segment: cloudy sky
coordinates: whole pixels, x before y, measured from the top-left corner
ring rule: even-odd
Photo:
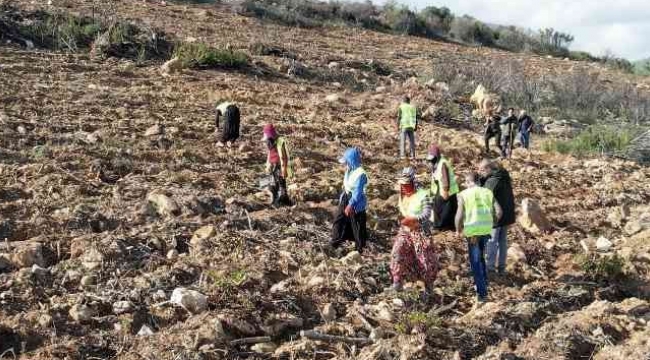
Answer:
[[[421,9],[429,5],[446,6],[457,15],[468,14],[484,22],[506,25],[515,25],[535,29],[551,27],[557,30],[571,33],[576,37],[571,49],[575,50],[584,50],[596,55],[603,55],[608,50],[618,56],[622,56],[631,60],[636,60],[650,57],[650,0],[616,0],[612,1],[596,0],[397,0],[413,8]],[[383,4],[383,0],[377,1]]]

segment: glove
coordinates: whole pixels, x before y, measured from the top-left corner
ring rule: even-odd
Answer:
[[[350,217],[354,216],[355,212],[352,206],[348,204],[344,210],[344,214],[348,217]]]
[[[406,227],[410,229],[416,229],[418,226],[419,228],[419,222],[417,218],[412,217],[408,217],[401,220],[401,225]]]

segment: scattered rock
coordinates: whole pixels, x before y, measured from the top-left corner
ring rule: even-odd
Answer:
[[[181,61],[178,57],[174,57],[166,62],[161,66],[160,71],[163,76],[169,76],[182,70],[183,66]]]
[[[534,200],[526,197],[522,202],[522,213],[518,220],[520,225],[528,231],[532,233],[545,233],[551,231],[553,228],[551,224],[544,214],[539,204]]]
[[[271,286],[270,290],[268,290],[272,293],[279,293],[287,291],[287,287],[289,282],[288,280],[283,280]]]
[[[387,89],[387,87],[383,86],[378,86],[375,90],[375,92],[380,93],[382,93],[386,91]]]
[[[113,304],[113,313],[117,315],[133,312],[134,308],[134,304],[132,302],[128,301],[118,301]]]
[[[525,263],[527,262],[527,258],[524,251],[523,250],[520,245],[516,243],[512,243],[508,248],[507,253],[507,261],[511,264]]]
[[[194,314],[202,312],[206,310],[208,305],[207,297],[197,291],[184,288],[176,288],[172,293],[170,300],[170,302],[174,304],[182,307]]]
[[[349,266],[361,264],[363,259],[362,258],[361,254],[357,251],[351,251],[351,252],[341,259],[341,261],[344,265]]]
[[[168,196],[164,194],[158,193],[150,193],[147,197],[148,204],[153,207],[154,211],[161,216],[174,216],[179,214],[181,209],[177,202]]]
[[[91,321],[94,314],[93,310],[89,306],[81,304],[75,304],[69,311],[70,317],[77,322],[82,323]]]
[[[632,220],[627,223],[624,228],[625,233],[630,236],[634,235],[642,231],[643,227],[640,222],[636,220]]]
[[[142,325],[142,326],[139,331],[138,330],[137,336],[150,336],[154,335],[154,333],[152,329],[148,326],[146,325]]]
[[[38,277],[44,277],[48,275],[49,275],[50,271],[47,269],[40,266],[36,264],[35,264],[31,266],[31,273]]]
[[[609,240],[603,237],[600,237],[596,242],[596,247],[598,251],[602,252],[606,252],[610,251],[613,245],[613,243]]]
[[[336,103],[341,101],[341,96],[338,94],[330,94],[325,97],[325,101],[331,103]]]
[[[6,256],[2,255],[0,255],[0,272],[2,272],[10,270],[12,266],[11,262]]]
[[[327,304],[326,304],[321,312],[322,317],[324,321],[329,322],[336,320],[337,316],[336,310],[333,304],[329,303]]]
[[[167,259],[172,260],[176,260],[178,258],[179,254],[179,252],[175,249],[171,249],[167,254]]]
[[[150,126],[145,132],[144,136],[146,137],[150,137],[162,135],[164,132],[162,125],[158,124],[157,124]]]
[[[17,132],[22,135],[26,134],[27,131],[25,127],[21,125],[16,128],[16,130]]]
[[[230,316],[230,315],[221,314],[217,317],[222,323],[244,335],[245,336],[252,336],[257,334],[257,329],[251,324],[241,319]]]
[[[190,241],[190,243],[193,247],[198,248],[202,247],[206,240],[210,239],[216,235],[217,231],[215,227],[211,225],[207,225],[202,227],[195,231]]]
[[[35,264],[41,266],[45,266],[45,261],[43,255],[43,248],[41,243],[35,243],[22,246],[14,250],[14,253],[12,257],[12,262],[16,267],[21,268],[25,268],[30,267]]]
[[[93,275],[86,275],[81,278],[80,283],[83,286],[91,286],[96,284],[97,282],[97,278]]]
[[[315,276],[311,278],[310,279],[307,284],[309,288],[321,287],[322,286],[326,283],[326,279],[320,276]]]
[[[102,253],[93,246],[89,250],[85,252],[82,258],[82,264],[86,269],[91,270],[99,269],[102,265],[104,257]]]
[[[47,328],[48,327],[52,324],[53,320],[52,316],[51,316],[48,314],[42,314],[41,316],[40,314],[38,321],[39,325],[43,328]]]
[[[253,345],[251,348],[251,350],[257,353],[263,354],[272,353],[277,349],[277,345],[273,343],[260,343]]]

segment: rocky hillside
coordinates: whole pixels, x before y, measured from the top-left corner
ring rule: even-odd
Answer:
[[[419,155],[430,142],[439,142],[461,174],[472,170],[481,156],[481,137],[468,115],[472,107],[448,92],[445,84],[423,81],[434,62],[446,66],[503,61],[519,61],[529,73],[567,73],[582,68],[600,73],[606,81],[641,81],[593,65],[454,45],[345,28],[307,30],[286,28],[235,15],[229,5],[175,5],[137,1],[116,1],[110,11],[185,40],[241,49],[251,56],[251,66],[237,71],[184,70],[162,77],[159,62],[143,62],[0,46],[0,235],[6,240],[0,244],[0,358],[41,359],[213,359],[232,358],[349,359],[646,359],[650,353],[650,273],[650,168],[621,160],[579,159],[533,151],[519,152],[503,164],[512,174],[518,204],[527,198],[539,203],[541,212],[527,213],[518,208],[521,221],[511,229],[509,275],[490,282],[490,304],[472,311],[473,291],[464,244],[451,234],[434,235],[442,266],[434,296],[425,303],[419,300],[419,284],[411,284],[399,295],[387,293],[389,252],[397,227],[395,176],[406,163],[396,160],[397,138],[393,128],[395,104],[405,92],[436,115],[453,106],[462,117],[430,117],[419,132]],[[363,258],[352,252],[339,258],[326,250],[332,216],[343,173],[335,159],[349,145],[361,146],[370,176],[370,225],[373,241]],[[289,137],[298,169],[291,191],[299,201],[293,208],[270,209],[268,195],[256,187],[266,157],[258,139],[266,122],[272,122]],[[212,108],[218,99],[232,99],[242,105],[243,136],[234,149],[216,148]],[[48,10],[66,10],[92,16],[96,2],[69,0],[52,4]],[[425,163],[416,161],[422,181],[429,182]],[[32,10],[36,5],[24,2],[21,7]],[[260,51],[260,45],[282,51]]]

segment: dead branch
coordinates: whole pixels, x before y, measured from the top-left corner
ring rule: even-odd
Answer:
[[[230,341],[230,345],[233,346],[247,344],[253,344],[270,342],[271,341],[271,337],[267,336],[262,336],[260,337],[253,337],[243,338],[237,339]]]
[[[351,344],[356,344],[363,345],[372,343],[371,339],[365,338],[358,338],[323,334],[316,331],[310,330],[300,332],[301,337],[313,340],[329,342],[341,342]]]

